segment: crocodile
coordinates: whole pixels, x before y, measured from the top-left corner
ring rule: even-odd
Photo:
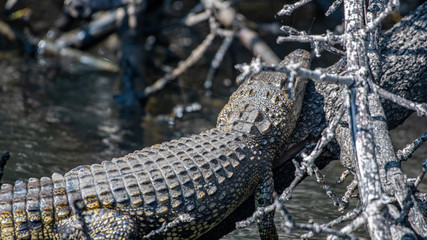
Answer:
[[[196,239],[219,223],[254,193],[254,203],[256,207],[264,207],[274,203],[274,193],[272,163],[276,150],[286,142],[295,127],[302,103],[306,80],[298,77],[289,84],[286,73],[274,72],[260,72],[247,78],[230,97],[229,101],[219,114],[216,128],[198,134],[144,148],[122,157],[96,164],[79,166],[64,174],[54,173],[51,177],[31,178],[27,181],[18,180],[13,184],[3,184],[0,191],[0,225],[1,239]],[[278,239],[273,212],[265,214],[257,221],[261,239]],[[286,57],[280,64],[298,63],[305,68],[309,67],[310,54],[303,50],[296,50]]]

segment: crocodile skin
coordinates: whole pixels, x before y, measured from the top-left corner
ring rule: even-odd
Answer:
[[[199,134],[148,147],[117,159],[87,166],[80,166],[71,170],[64,175],[54,173],[51,177],[31,178],[27,181],[19,180],[13,185],[3,184],[0,193],[0,223],[2,239],[75,239],[79,238],[94,239],[196,239],[224,219],[255,191],[255,205],[259,207],[266,206],[273,202],[272,160],[278,147],[285,142],[294,129],[301,105],[305,81],[297,78],[294,82],[292,90],[287,90],[286,74],[280,73],[262,72],[246,80],[230,98],[228,103],[219,114],[217,127]],[[278,239],[272,213],[262,217],[258,223],[261,239]],[[304,68],[309,66],[309,54],[302,50],[297,50],[288,56],[282,63],[299,62]]]

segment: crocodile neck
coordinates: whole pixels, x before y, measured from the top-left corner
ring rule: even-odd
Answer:
[[[241,84],[237,90],[232,95],[229,101],[224,107],[218,117],[217,128],[223,131],[233,131],[247,134],[256,146],[275,152],[281,145],[285,144],[295,127],[299,115],[303,100],[303,94],[305,90],[306,80],[298,77],[290,82],[286,73],[272,72],[265,72],[265,71],[251,76]],[[309,53],[302,50],[297,50],[285,58],[279,65],[285,65],[298,62],[303,67],[307,68],[309,64]]]
[[[295,126],[300,107],[294,107],[302,104],[302,98],[296,97],[290,98],[287,93],[276,87],[274,87],[254,81],[250,81],[241,85],[237,91],[232,95],[229,102],[223,109],[219,115],[217,124],[217,128],[223,131],[230,132],[239,132],[247,135],[257,144],[263,148],[267,148],[273,151],[285,143]],[[304,91],[305,85],[305,81],[297,81],[294,92]],[[261,78],[267,78],[270,73],[262,73],[255,76]]]
[[[222,131],[227,132],[236,132],[248,136],[248,146],[255,151],[264,152],[271,154],[275,152],[281,144],[281,140],[280,131],[277,130],[277,122],[274,121],[274,116],[270,110],[272,106],[253,104],[256,103],[253,98],[258,97],[252,89],[244,86],[240,90],[239,95],[232,97],[236,98],[240,98],[239,104],[229,103],[223,110],[220,115],[224,116],[227,121],[222,121],[223,117],[218,120],[217,128]]]

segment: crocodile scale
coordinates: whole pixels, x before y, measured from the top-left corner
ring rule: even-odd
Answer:
[[[285,73],[262,72],[248,78],[234,93],[219,115],[216,128],[192,136],[166,142],[139,150],[122,157],[96,164],[76,167],[64,175],[55,173],[50,177],[31,178],[27,181],[19,180],[13,184],[3,184],[0,193],[0,217],[1,239],[192,239],[196,239],[219,223],[255,192],[255,207],[262,207],[273,203],[273,192],[272,163],[276,150],[284,143],[294,129],[301,106],[303,93],[305,88],[305,80],[296,78],[290,91]],[[264,215],[259,221],[258,226],[261,239],[278,239],[273,219],[274,213]],[[309,65],[309,53],[303,50],[295,50],[280,64],[298,63],[306,69]]]

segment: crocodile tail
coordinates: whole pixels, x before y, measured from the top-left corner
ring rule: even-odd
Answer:
[[[39,179],[35,178],[31,178],[27,181],[21,180],[16,181],[14,185],[10,184],[3,184],[0,193],[0,217],[1,239],[53,239],[56,235],[55,224],[61,220],[67,218],[73,213],[75,214],[78,209],[78,201],[82,197],[75,185],[80,183],[76,179],[73,173],[64,176],[57,173],[53,173],[52,178],[46,177]]]
[[[13,186],[14,185],[8,184],[3,184],[1,189],[0,196],[0,216],[1,230],[1,234],[2,238],[4,238],[13,239],[15,235],[14,232],[13,217],[12,208]]]
[[[36,178],[30,178],[27,182],[23,180],[16,181],[14,185],[10,184],[3,184],[0,193],[0,215],[1,237],[3,239],[29,239],[30,237],[33,239],[44,239],[51,238],[53,233],[52,228],[48,227],[49,223],[53,227],[53,215],[52,192],[52,181],[48,178],[43,178],[40,180]]]

